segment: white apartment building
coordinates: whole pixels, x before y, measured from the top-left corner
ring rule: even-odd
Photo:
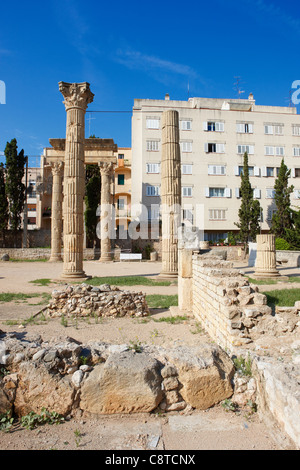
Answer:
[[[160,193],[161,131],[161,117],[163,110],[176,109],[179,113],[182,180],[182,221],[187,224],[191,224],[204,230],[206,240],[214,240],[226,237],[229,231],[237,231],[238,211],[241,202],[239,190],[241,182],[240,174],[242,169],[244,152],[248,151],[250,178],[255,198],[259,199],[263,211],[261,226],[262,231],[269,231],[272,213],[276,208],[273,197],[275,180],[282,158],[291,170],[290,184],[295,187],[290,202],[296,207],[300,207],[300,118],[295,107],[257,106],[251,93],[248,99],[225,99],[191,98],[187,101],[170,100],[167,94],[165,100],[135,99],[132,118],[132,206],[142,205],[147,207],[149,220],[159,218]],[[199,227],[199,221],[205,226]]]

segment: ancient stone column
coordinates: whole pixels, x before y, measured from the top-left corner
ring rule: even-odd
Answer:
[[[59,89],[65,98],[64,102],[67,114],[65,154],[64,179],[64,263],[62,277],[70,280],[86,277],[83,268],[83,238],[84,228],[83,207],[85,188],[84,153],[85,125],[85,114],[87,105],[93,101],[94,94],[90,91],[90,87],[87,82],[81,83],[71,83],[59,82]]]
[[[177,277],[178,273],[178,230],[181,224],[181,167],[179,137],[179,115],[178,111],[172,110],[168,110],[162,113],[162,149],[161,172],[161,204],[162,226],[162,271],[160,276],[165,277]]]
[[[62,182],[63,176],[63,161],[58,161],[52,164],[52,175],[53,179],[52,190],[52,196],[51,219],[51,253],[49,261],[51,262],[62,261],[62,256],[61,252],[62,246],[62,212],[63,190]]]
[[[111,242],[113,223],[112,217],[113,217],[112,203],[111,192],[111,185],[113,174],[113,170],[114,168],[113,163],[100,162],[99,164],[101,176],[101,208],[100,219],[101,241],[101,250],[100,261],[105,262],[112,261]]]
[[[276,268],[276,260],[275,239],[275,235],[269,234],[262,234],[257,236],[256,240],[257,244],[257,251],[255,267],[255,271],[254,278],[272,278],[280,276],[279,272]]]

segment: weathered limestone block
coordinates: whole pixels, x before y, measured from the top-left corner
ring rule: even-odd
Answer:
[[[103,365],[97,365],[83,384],[81,391],[81,395],[80,408],[86,412],[107,414],[120,413],[150,412],[158,406],[163,397],[163,393],[161,389],[160,365],[158,361],[143,353],[136,353],[133,351],[126,351],[119,354],[112,354]]]
[[[18,371],[18,384],[14,404],[14,409],[17,416],[23,416],[32,411],[39,414],[43,408],[53,411],[65,416],[71,411],[73,405],[75,392],[70,379],[67,375],[61,378],[59,374],[55,375],[50,373],[44,365],[35,366],[32,362],[27,361],[20,364]]]
[[[167,352],[168,360],[174,364],[178,370],[178,379],[182,386],[180,393],[186,403],[197,409],[206,409],[231,396],[233,392],[231,382],[234,372],[234,367],[232,362],[223,350],[217,346],[208,344],[204,344],[194,348],[178,348],[175,350]]]

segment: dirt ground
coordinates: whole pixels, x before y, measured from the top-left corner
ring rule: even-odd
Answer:
[[[156,450],[276,450],[293,448],[288,438],[277,427],[265,425],[258,413],[251,414],[245,409],[237,413],[227,412],[219,405],[205,411],[196,411],[169,413],[157,413],[133,415],[95,416],[77,416],[58,425],[51,426],[47,425],[31,431],[18,427],[9,433],[0,432],[0,450]],[[58,285],[62,267],[62,263],[26,262],[0,262],[0,292],[31,293],[40,293],[41,297],[30,298],[25,301],[0,303],[0,329],[5,332],[38,333],[45,339],[68,336],[82,342],[93,340],[101,340],[115,344],[127,343],[132,340],[170,347],[181,344],[194,345],[210,340],[196,320],[190,316],[185,320],[175,324],[155,321],[162,317],[168,317],[180,314],[177,307],[169,309],[151,309],[151,315],[145,319],[120,318],[82,320],[75,323],[68,319],[68,325],[62,325],[60,319],[44,319],[38,316],[34,322],[25,323],[26,319],[38,312],[46,304],[41,304],[43,293],[51,293]],[[92,276],[119,276],[140,275],[156,278],[162,266],[159,262],[129,262],[101,264],[97,261],[85,261],[84,266],[85,273]],[[177,294],[177,285],[169,286],[129,286],[123,289],[143,292],[147,294]],[[40,278],[50,278],[55,282],[48,286],[38,286],[29,282]],[[262,290],[273,289],[274,285],[264,286]],[[246,266],[237,266],[242,269],[247,270]],[[297,287],[289,284],[289,288]]]

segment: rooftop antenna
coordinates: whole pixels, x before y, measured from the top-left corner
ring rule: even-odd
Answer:
[[[289,90],[289,97],[284,99],[286,100],[284,101],[288,101],[289,103],[289,107],[295,107],[295,103],[294,105],[292,98],[292,92],[293,94],[292,90]]]
[[[89,117],[87,118],[86,118],[89,123],[89,138],[91,134],[91,132],[90,128],[91,126],[91,120],[95,119],[97,118],[92,118],[91,115],[91,113],[89,113]]]
[[[189,91],[190,93],[189,84],[189,80],[188,83],[188,101],[189,99]]]
[[[240,95],[245,92],[245,91],[241,89],[240,84],[241,86],[241,77],[237,76],[233,78],[237,79],[236,80],[236,82],[234,84],[235,87],[234,88],[236,91],[238,99],[240,99]]]

